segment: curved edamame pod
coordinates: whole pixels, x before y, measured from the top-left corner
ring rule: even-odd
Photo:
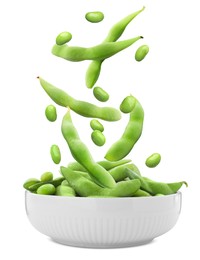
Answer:
[[[127,178],[126,168],[128,168],[132,170],[138,174],[139,176],[140,174],[140,172],[136,165],[135,166],[132,162],[131,164],[127,164],[116,167],[110,170],[109,171],[109,172],[111,175],[115,180],[117,182],[124,180],[125,180],[126,176]]]
[[[110,30],[107,36],[103,42],[103,43],[108,42],[114,42],[118,40],[121,36],[129,23],[139,14],[146,8],[144,6],[142,9],[127,16],[113,26]],[[87,70],[85,79],[86,83],[86,85],[88,88],[92,88],[97,81],[99,77],[102,63],[105,60],[95,60],[91,62]]]
[[[184,184],[185,184],[187,188],[188,184],[184,181],[171,183],[166,183],[153,181],[146,179],[143,178],[133,171],[127,168],[126,171],[127,174],[130,179],[139,179],[141,183],[141,189],[153,195],[159,194],[168,195],[176,193],[182,186]]]
[[[69,183],[71,187],[75,190],[76,193],[83,197],[94,196],[104,196],[123,197],[134,196],[135,193],[139,190],[140,186],[140,181],[138,180],[122,181],[116,184],[116,186],[112,188],[104,188],[93,182],[93,181],[86,178],[81,175],[81,174],[77,173],[75,174],[71,169],[63,167],[61,167],[61,171],[63,175]]]
[[[125,160],[122,160],[114,162],[106,161],[107,160],[96,162],[108,171],[118,166],[126,164],[132,161],[128,159],[123,159]],[[86,170],[80,163],[76,162],[72,162],[70,163],[69,163],[67,167],[75,171],[83,171],[85,172]]]
[[[52,49],[52,54],[61,58],[65,59],[69,61],[78,62],[86,60],[101,60],[106,59],[129,47],[130,46],[138,40],[144,37],[140,36],[139,36],[137,37],[126,40],[118,42],[106,42],[93,47],[88,48],[72,46],[64,45],[54,45]]]
[[[63,136],[65,139],[68,145],[72,155],[76,161],[80,163],[88,172],[93,180],[101,186],[111,188],[115,186],[116,184],[114,180],[110,174],[101,166],[94,161],[86,145],[81,141],[77,131],[73,124],[70,113],[69,109],[63,119],[61,128]]]
[[[38,77],[41,85],[45,91],[54,102],[59,105],[64,107],[68,107],[76,113],[85,117],[95,118],[99,118],[108,121],[117,121],[121,119],[121,113],[117,109],[110,107],[99,107],[90,103],[84,101],[80,101],[73,98],[64,91],[54,86],[40,77]]]
[[[121,138],[110,147],[105,156],[106,159],[110,161],[117,161],[122,159],[127,155],[128,155],[133,147],[140,137],[142,133],[143,124],[144,116],[144,112],[142,107],[138,100],[136,100],[135,105],[131,113],[130,112],[130,117],[129,121]]]

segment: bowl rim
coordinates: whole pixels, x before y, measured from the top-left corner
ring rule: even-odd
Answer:
[[[33,193],[27,190],[25,190],[25,197],[27,194],[34,197],[49,198],[64,200],[78,200],[76,201],[84,200],[82,201],[89,200],[152,200],[161,199],[179,196],[182,196],[182,193],[179,191],[175,193],[167,195],[159,196],[154,196],[144,197],[146,196],[138,197],[74,197],[50,195],[45,195]]]

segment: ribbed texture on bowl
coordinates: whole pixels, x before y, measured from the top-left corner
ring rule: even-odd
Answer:
[[[57,199],[52,196],[43,196],[26,193],[26,208],[28,217],[33,226],[42,233],[50,237],[57,242],[69,245],[85,247],[105,248],[133,246],[146,243],[170,230],[176,223],[180,212],[181,204],[181,194],[172,195],[161,198],[147,198],[146,200],[143,198],[100,199],[88,198],[73,198],[73,199],[61,197]]]

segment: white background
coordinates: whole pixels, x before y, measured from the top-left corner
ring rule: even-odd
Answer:
[[[200,116],[199,75],[200,45],[199,28],[200,18],[197,0],[190,1],[126,0],[121,1],[91,0],[63,0],[41,1],[9,0],[0,2],[0,14],[1,37],[0,46],[0,89],[1,133],[0,137],[1,179],[1,208],[0,219],[1,255],[5,254],[3,259],[50,259],[95,259],[104,259],[108,258],[127,259],[179,259],[199,255],[197,236],[200,230],[199,195]],[[106,250],[82,249],[64,246],[54,243],[31,226],[25,214],[23,182],[30,177],[39,177],[45,171],[52,171],[59,177],[58,167],[53,164],[49,155],[49,148],[54,142],[60,146],[62,153],[62,166],[73,160],[60,131],[60,124],[66,109],[58,107],[58,120],[53,124],[46,120],[44,114],[45,107],[52,102],[42,89],[36,77],[40,76],[68,92],[74,97],[102,105],[93,99],[92,90],[87,89],[84,82],[85,73],[89,62],[71,63],[50,55],[57,33],[67,30],[73,34],[72,45],[91,46],[98,44],[105,38],[110,26],[130,13],[140,9],[144,4],[147,9],[128,26],[121,39],[126,39],[143,34],[144,39],[103,63],[102,71],[98,84],[110,93],[109,105],[117,107],[125,96],[131,93],[139,99],[145,110],[145,119],[143,135],[129,156],[138,166],[143,174],[158,180],[169,181],[186,180],[189,184],[189,189],[183,188],[183,206],[181,215],[177,224],[170,232],[154,240],[151,244],[133,248]],[[72,113],[73,119],[81,137],[89,147],[96,161],[102,159],[109,146],[120,137],[128,120],[126,115],[121,121],[113,123],[104,123],[107,142],[103,148],[97,148],[90,139],[89,120]],[[163,162],[155,169],[148,169],[143,162],[153,152],[161,152]],[[104,11],[105,20],[98,24],[88,23],[84,18],[85,13],[94,10]],[[150,51],[144,62],[138,63],[134,60],[135,50],[142,44],[149,44]]]

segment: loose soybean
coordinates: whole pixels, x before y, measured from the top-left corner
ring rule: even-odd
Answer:
[[[137,50],[135,54],[135,60],[139,62],[143,60],[145,58],[149,51],[149,47],[147,45],[143,45],[141,46],[137,49]]]
[[[51,157],[53,161],[55,164],[59,164],[61,160],[61,155],[60,150],[58,146],[59,145],[52,145],[50,149],[50,151]]]
[[[92,23],[97,23],[101,22],[104,18],[104,14],[103,13],[99,11],[94,11],[96,12],[90,12],[86,13],[85,17],[87,21],[88,21]]]
[[[98,130],[94,130],[91,135],[91,138],[94,143],[98,146],[103,146],[105,144],[106,140],[106,139],[102,132]]]
[[[90,122],[90,125],[93,130],[98,130],[102,132],[104,131],[104,127],[98,120],[94,119],[93,118]]]
[[[101,102],[105,102],[108,101],[109,97],[109,94],[104,90],[100,87],[96,87],[93,89],[93,93],[96,99]]]
[[[128,96],[124,99],[120,105],[120,111],[124,113],[129,113],[133,110],[136,103],[136,99],[131,95],[129,96]]]
[[[63,32],[59,34],[56,38],[56,44],[59,45],[63,45],[69,42],[72,38],[72,34],[68,32]]]
[[[46,172],[42,174],[40,178],[41,182],[46,182],[54,180],[53,179],[53,173],[49,172]]]
[[[48,105],[45,110],[45,114],[47,119],[51,122],[52,122],[56,121],[57,117],[57,112],[55,106],[51,105]]]
[[[152,168],[156,167],[160,162],[161,160],[161,155],[159,153],[155,153],[153,154],[147,158],[145,163],[147,167]]]

